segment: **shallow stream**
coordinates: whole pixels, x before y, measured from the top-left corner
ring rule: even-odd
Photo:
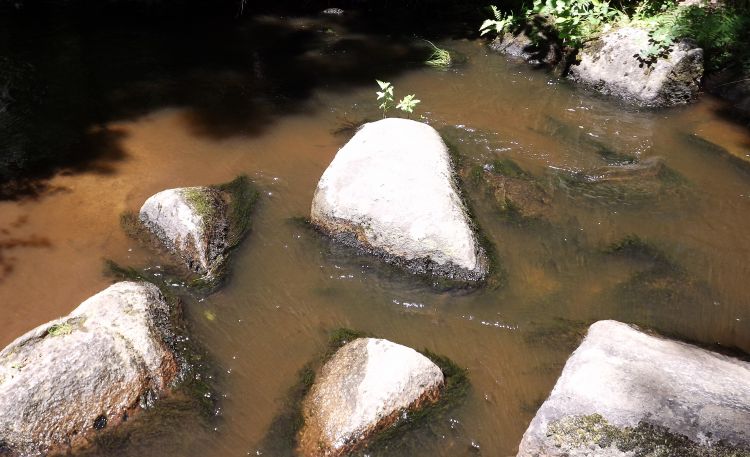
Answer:
[[[104,259],[157,270],[165,260],[125,236],[118,223],[122,211],[137,210],[148,196],[167,188],[225,182],[246,173],[262,193],[249,235],[234,255],[228,284],[210,297],[186,300],[186,313],[196,339],[207,349],[216,367],[217,415],[207,426],[198,422],[169,423],[152,437],[117,451],[116,456],[210,456],[270,455],[267,434],[301,368],[324,351],[329,331],[344,326],[445,355],[469,370],[471,390],[464,402],[439,424],[406,436],[406,443],[382,455],[427,456],[512,456],[537,407],[545,399],[587,324],[605,318],[635,323],[682,339],[750,352],[750,171],[741,162],[750,156],[750,129],[725,113],[722,103],[706,95],[694,106],[656,112],[633,110],[488,51],[482,42],[449,39],[439,42],[464,61],[445,71],[424,66],[424,42],[353,31],[334,21],[258,18],[226,31],[204,47],[180,54],[168,34],[148,45],[154,31],[48,31],[64,58],[99,59],[113,76],[138,55],[143,73],[94,92],[118,108],[105,121],[87,126],[87,134],[107,136],[91,163],[54,176],[41,196],[0,203],[0,345],[5,345],[30,328],[67,313],[113,280],[104,274]],[[482,230],[496,248],[499,279],[479,290],[445,290],[334,245],[294,220],[308,215],[317,180],[351,133],[343,127],[380,116],[375,103],[375,78],[390,80],[399,96],[414,92],[421,101],[414,116],[436,127],[467,161],[482,167],[498,159],[511,159],[530,174],[548,195],[541,219],[519,221],[501,213],[483,190],[465,187]],[[626,162],[647,163],[656,156],[669,172],[669,182],[654,184],[651,175],[591,185],[569,177],[601,177]],[[609,246],[635,234],[663,254],[617,255]]]

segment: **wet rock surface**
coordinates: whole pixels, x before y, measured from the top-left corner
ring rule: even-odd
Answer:
[[[548,24],[545,18],[537,16],[530,18],[528,23],[510,32],[504,33],[491,42],[489,46],[493,51],[512,57],[521,59],[534,66],[542,66],[555,67],[559,65],[558,72],[563,73],[565,65],[565,54],[553,26]]]
[[[666,56],[658,57],[651,63],[639,57],[642,51],[648,47],[649,39],[647,30],[629,27],[624,27],[606,34],[584,46],[578,53],[579,62],[570,68],[569,78],[576,82],[586,85],[604,94],[616,97],[638,106],[661,107],[680,105],[694,101],[698,97],[703,71],[703,51],[686,40],[672,46]]]
[[[189,187],[164,190],[148,198],[141,208],[139,214],[140,221],[161,240],[168,249],[182,258],[190,270],[201,275],[212,277],[225,261],[225,251],[227,247],[227,236],[229,232],[229,224],[227,218],[227,205],[219,191],[209,187]]]
[[[518,453],[518,457],[547,456],[591,457],[598,456],[719,456],[750,456],[750,363],[724,356],[687,344],[650,335],[617,321],[600,321],[591,326],[585,339],[569,359],[551,394],[539,410],[525,433]]]
[[[437,401],[445,381],[442,370],[428,358],[414,350],[382,339],[368,338],[358,338],[341,347],[323,367],[303,404],[304,425],[299,440],[301,450],[305,456],[339,456],[361,447],[376,433],[394,423],[405,411],[414,410]]]
[[[461,280],[474,281],[484,279],[489,269],[486,254],[478,242],[473,226],[458,192],[447,147],[433,128],[420,122],[393,118],[365,124],[338,153],[319,181],[312,203],[311,222],[340,242],[355,246],[414,272]]]
[[[89,298],[67,316],[40,326],[15,340],[0,353],[0,454],[14,456],[34,456],[57,452],[66,452],[89,443],[97,432],[111,429],[126,420],[135,410],[151,406],[157,398],[168,392],[180,369],[178,358],[170,347],[173,342],[171,310],[156,285],[140,282],[120,282]]]

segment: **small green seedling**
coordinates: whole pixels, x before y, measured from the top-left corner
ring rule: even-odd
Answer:
[[[394,86],[390,82],[386,82],[378,80],[375,80],[380,87],[381,91],[376,92],[378,101],[382,101],[379,107],[383,112],[383,118],[385,118],[388,110],[393,106],[394,100]]]
[[[412,114],[416,105],[422,101],[415,99],[415,94],[410,94],[401,99],[396,107],[410,115]]]
[[[383,110],[383,118],[385,118],[389,109],[393,107],[394,103],[394,86],[389,82],[387,82],[376,80],[381,89],[381,91],[376,92],[378,101],[381,101],[379,109]],[[414,108],[421,101],[415,98],[415,94],[410,94],[401,99],[395,107],[400,110],[408,114],[413,113]]]

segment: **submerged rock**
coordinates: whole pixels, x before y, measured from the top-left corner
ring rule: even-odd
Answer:
[[[227,246],[228,224],[226,213],[226,205],[218,191],[208,187],[189,187],[165,190],[149,197],[140,209],[139,219],[173,252],[181,256],[191,270],[202,275],[211,276],[225,259],[224,251]]]
[[[485,252],[479,244],[466,210],[457,190],[448,149],[437,132],[431,126],[411,120],[390,118],[364,125],[358,132],[338,153],[319,181],[312,203],[311,222],[341,242],[362,248],[369,252],[383,256],[387,261],[404,266],[412,272],[425,273],[461,280],[481,280],[488,274],[488,262]]]
[[[750,456],[750,363],[724,356],[690,345],[643,333],[625,324],[614,321],[600,321],[591,326],[585,339],[569,359],[551,394],[539,410],[525,433],[518,452],[518,457],[557,456],[575,457],[686,456],[726,457]]]
[[[339,456],[363,446],[374,434],[396,422],[404,412],[422,407],[437,400],[445,381],[441,369],[425,356],[410,348],[381,339],[369,338],[358,338],[341,347],[323,367],[302,407],[305,423],[299,440],[301,450],[305,456]]]
[[[45,455],[51,452],[66,452],[78,446],[87,444],[98,430],[115,426],[126,420],[134,410],[151,406],[154,400],[169,390],[180,369],[178,358],[169,346],[173,340],[171,311],[157,287],[148,283],[120,282],[89,298],[67,316],[40,326],[17,339],[0,352],[0,454],[15,456]]]
[[[703,51],[686,40],[672,46],[665,57],[656,57],[654,62],[646,62],[638,56],[649,46],[648,31],[638,28],[624,27],[606,34],[584,46],[578,54],[579,62],[570,68],[569,77],[575,81],[591,87],[605,94],[615,96],[639,106],[656,107],[674,106],[691,102],[697,98],[703,73]]]
[[[536,219],[549,217],[551,210],[551,198],[532,176],[523,170],[514,162],[508,159],[496,160],[482,168],[480,176],[497,205],[498,209],[507,216],[525,219]]]

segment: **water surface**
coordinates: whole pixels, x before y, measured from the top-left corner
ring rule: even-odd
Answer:
[[[152,72],[103,89],[115,111],[86,127],[87,136],[105,132],[110,139],[87,166],[54,175],[42,196],[0,203],[0,343],[4,345],[32,327],[64,314],[113,280],[103,274],[104,259],[157,269],[167,261],[122,234],[118,217],[125,210],[136,210],[148,196],[165,188],[226,182],[239,174],[248,174],[262,193],[249,236],[234,254],[229,282],[218,292],[200,301],[188,298],[185,310],[196,339],[211,353],[217,371],[218,415],[208,426],[189,422],[170,426],[161,436],[117,451],[117,455],[192,456],[268,455],[266,438],[300,369],[324,350],[329,331],[344,326],[445,355],[469,370],[472,388],[464,403],[434,428],[409,435],[407,444],[385,455],[436,456],[513,456],[524,430],[553,385],[583,328],[597,319],[614,319],[636,323],[686,340],[750,351],[749,265],[750,173],[728,155],[750,155],[748,127],[724,116],[722,104],[706,95],[695,105],[661,112],[637,111],[573,87],[543,71],[537,71],[488,52],[481,42],[450,40],[439,43],[466,58],[464,64],[444,71],[422,66],[422,42],[358,33],[333,22],[283,20],[284,37],[315,37],[310,43],[257,41],[278,19],[263,18],[236,26],[221,37],[222,53],[199,49],[163,63],[179,43],[165,42],[138,50],[143,59],[162,62]],[[536,178],[550,194],[548,220],[522,223],[504,218],[483,191],[466,188],[480,225],[497,250],[501,279],[480,290],[444,290],[338,247],[292,219],[307,216],[316,182],[348,136],[337,131],[345,125],[378,118],[374,78],[390,79],[399,96],[414,92],[421,101],[415,116],[439,129],[470,163],[487,164],[498,158],[511,158]],[[562,178],[576,172],[595,173],[625,157],[638,163],[657,156],[679,178],[664,190],[629,194],[621,188],[577,188]],[[607,254],[607,246],[633,234],[659,248],[670,261],[666,273],[648,258]],[[85,38],[111,45],[128,40],[95,30]],[[125,65],[115,56],[113,66]]]

